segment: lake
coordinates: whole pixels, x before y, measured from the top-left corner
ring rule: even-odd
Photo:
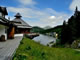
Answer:
[[[40,42],[40,44],[46,45],[51,42],[53,41],[55,44],[56,40],[54,37],[53,37],[45,35],[39,34],[41,35],[32,39],[35,40],[33,41]]]

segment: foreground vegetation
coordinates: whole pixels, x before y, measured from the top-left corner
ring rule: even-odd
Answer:
[[[38,43],[34,42],[34,41],[27,38],[23,38],[23,39],[20,43],[20,45],[16,51],[15,56],[14,54],[13,60],[80,60],[80,52],[78,51],[72,50],[74,49],[66,48],[53,48],[41,45]]]

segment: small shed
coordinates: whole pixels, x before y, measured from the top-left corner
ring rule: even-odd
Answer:
[[[22,17],[20,13],[17,13],[14,17],[16,18],[12,20],[15,22],[21,22],[19,23],[14,23],[14,25],[16,25],[15,29],[15,33],[24,33],[25,34],[30,33],[30,29],[32,28],[28,23],[23,20],[22,20],[21,16]]]

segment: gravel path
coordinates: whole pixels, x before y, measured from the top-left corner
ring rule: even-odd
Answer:
[[[16,37],[13,39],[8,40],[4,42],[0,42],[0,60],[11,60],[12,56],[16,49],[16,47],[17,49],[19,45],[21,40],[22,40],[23,36],[24,35],[19,34],[21,35],[18,34],[14,36]]]

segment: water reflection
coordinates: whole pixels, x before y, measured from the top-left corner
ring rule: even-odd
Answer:
[[[56,39],[52,37],[40,34],[40,36],[33,38],[34,41],[39,42],[44,45],[46,45],[50,42],[54,41],[55,44],[56,40]]]

